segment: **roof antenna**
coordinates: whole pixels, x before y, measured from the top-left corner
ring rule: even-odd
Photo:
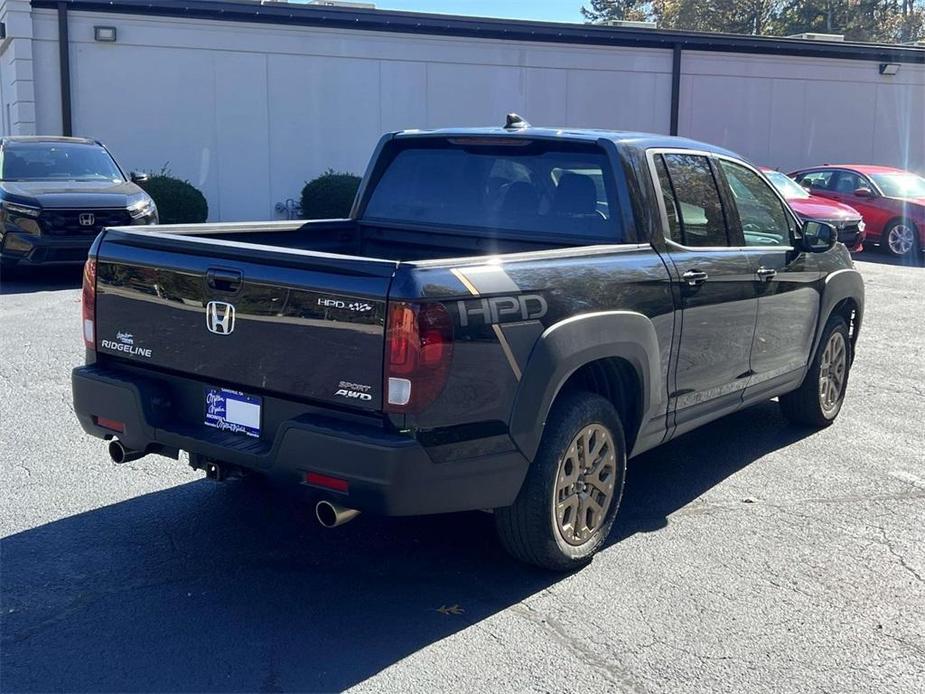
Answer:
[[[531,126],[531,124],[516,113],[509,113],[506,117],[506,123],[504,127],[506,129],[513,130],[526,128]]]

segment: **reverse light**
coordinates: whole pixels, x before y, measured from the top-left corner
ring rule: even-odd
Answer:
[[[445,385],[453,350],[453,327],[449,314],[443,305],[438,303],[418,304],[403,302],[390,302],[388,314],[385,377],[386,410],[393,412],[419,412],[434,401]]]
[[[83,337],[87,349],[95,350],[95,312],[96,290],[96,274],[97,264],[96,260],[91,258],[86,261],[84,268],[82,287],[82,315]]]

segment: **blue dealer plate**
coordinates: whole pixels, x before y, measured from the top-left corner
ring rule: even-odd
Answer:
[[[260,436],[261,413],[262,401],[259,397],[247,395],[237,391],[221,388],[205,388],[205,425],[222,430],[240,433],[256,438]]]

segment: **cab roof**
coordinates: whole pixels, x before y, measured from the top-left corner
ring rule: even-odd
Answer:
[[[741,155],[717,146],[687,138],[642,132],[595,129],[540,127],[529,125],[520,128],[493,127],[451,128],[424,130],[400,130],[393,135],[398,138],[431,137],[448,138],[459,137],[536,139],[555,140],[577,142],[596,142],[602,139],[612,142],[621,147],[643,151],[654,148],[671,148],[696,150],[744,159]]]

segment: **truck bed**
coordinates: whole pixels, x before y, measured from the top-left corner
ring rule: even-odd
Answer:
[[[582,239],[564,237],[531,239],[500,229],[494,234],[476,234],[467,230],[436,230],[424,227],[415,229],[404,225],[369,224],[347,219],[336,220],[291,221],[255,223],[226,223],[160,226],[156,233],[273,247],[281,249],[317,252],[399,262],[524,252],[552,249],[582,244]]]

